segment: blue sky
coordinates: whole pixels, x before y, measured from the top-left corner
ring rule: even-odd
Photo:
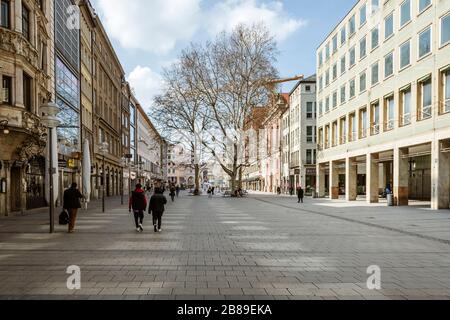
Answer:
[[[158,91],[161,85],[160,76],[162,69],[175,61],[181,50],[192,41],[201,42],[211,38],[221,30],[229,30],[235,23],[264,21],[277,37],[280,54],[277,66],[281,76],[292,76],[298,74],[312,75],[315,71],[315,49],[358,0],[227,0],[221,1],[209,0],[129,0],[125,2],[121,0],[92,0],[92,4],[101,17],[106,29],[138,98],[145,107],[149,108],[153,97]],[[289,91],[293,84],[284,86],[284,91]]]

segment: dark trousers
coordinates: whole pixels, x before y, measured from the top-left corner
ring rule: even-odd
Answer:
[[[141,210],[134,210],[133,213],[134,213],[134,217],[136,226],[136,228],[139,228],[139,224],[142,224],[144,219],[144,212]]]
[[[299,199],[298,203],[303,203],[303,199],[305,199],[303,197],[299,197]]]
[[[78,209],[72,208],[73,209],[68,209],[69,217],[70,218],[69,221],[68,231],[71,232],[74,230],[76,222],[77,215]]]
[[[175,199],[175,194],[172,194],[170,195],[171,197],[173,203]]]
[[[162,221],[163,212],[152,212],[153,221],[153,225],[158,225],[158,229],[161,229]]]

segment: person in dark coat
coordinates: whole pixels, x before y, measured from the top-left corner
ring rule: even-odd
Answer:
[[[131,196],[129,200],[129,209],[130,213],[133,210],[136,228],[136,232],[144,232],[143,223],[144,217],[144,213],[147,207],[147,199],[145,195],[145,191],[142,189],[142,185],[138,184],[137,183],[135,191],[133,191]]]
[[[304,191],[302,187],[300,185],[297,190],[298,202],[299,203],[303,203],[304,195]]]
[[[63,207],[69,214],[69,219],[68,232],[73,234],[75,226],[78,211],[81,207],[80,199],[83,199],[84,197],[79,190],[77,184],[73,183],[69,189],[65,190],[63,198]]]
[[[172,185],[170,188],[170,196],[173,203],[175,200],[176,190],[175,186]]]
[[[179,196],[180,191],[180,187],[178,184],[176,187],[176,193],[177,199]]]
[[[162,232],[161,226],[162,224],[162,217],[165,210],[165,205],[167,204],[167,200],[165,196],[163,194],[161,189],[157,188],[155,188],[155,192],[153,196],[151,197],[149,207],[149,214],[152,214],[153,218],[154,231],[157,232]]]

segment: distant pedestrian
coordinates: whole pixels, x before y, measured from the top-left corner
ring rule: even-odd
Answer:
[[[213,194],[212,192],[212,188],[210,186],[207,191],[208,197],[211,198],[212,198]]]
[[[277,194],[280,195],[281,195],[281,189],[279,186],[277,189]]]
[[[84,197],[79,190],[76,183],[72,183],[71,187],[64,192],[63,203],[63,207],[69,214],[69,219],[68,232],[73,234],[75,226],[78,211],[81,207],[80,199],[84,198]]]
[[[176,189],[173,185],[170,188],[170,196],[173,203],[175,201]]]
[[[294,188],[291,186],[289,189],[290,196],[293,196],[294,194]]]
[[[166,197],[162,194],[162,190],[158,188],[155,188],[155,192],[153,196],[151,197],[149,207],[149,214],[152,214],[153,219],[154,231],[157,232],[162,232],[161,225],[162,227],[162,217],[165,210],[164,206],[168,203]]]
[[[176,193],[177,199],[179,197],[180,191],[180,187],[178,184],[176,187]]]
[[[137,232],[144,232],[143,223],[144,217],[144,213],[147,207],[147,199],[145,195],[145,191],[142,189],[142,185],[138,184],[137,183],[135,191],[133,191],[131,196],[129,200],[129,212],[133,211],[135,222]]]
[[[304,191],[300,185],[297,189],[298,203],[303,203],[304,197]]]

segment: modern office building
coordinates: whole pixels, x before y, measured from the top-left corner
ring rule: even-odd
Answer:
[[[348,201],[355,200],[358,195],[365,195],[368,202],[378,202],[383,189],[387,187],[393,190],[395,204],[408,205],[410,199],[430,200],[433,209],[450,207],[450,1],[428,0],[360,0],[331,32],[317,50],[318,104],[319,108],[318,127],[319,150],[318,159],[318,192],[321,197],[328,194],[333,200],[344,194]]]
[[[291,92],[289,96],[290,101],[289,106],[289,126],[290,180],[290,186],[296,188],[300,186],[304,189],[307,195],[311,195],[316,185],[316,145],[317,141],[316,134],[316,108],[316,77],[314,75],[298,82]]]

